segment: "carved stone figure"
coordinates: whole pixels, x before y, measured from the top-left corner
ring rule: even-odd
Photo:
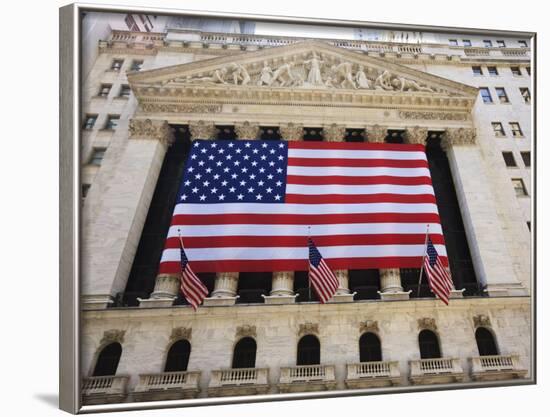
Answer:
[[[335,87],[333,79],[331,75],[328,75],[324,83],[325,86],[331,88],[336,88],[336,85]]]
[[[321,74],[321,67],[324,62],[318,58],[316,53],[314,51],[310,60],[304,61],[304,65],[309,65],[309,71],[307,77],[307,82],[312,85],[323,85],[323,82]]]
[[[382,74],[377,77],[374,84],[374,88],[378,90],[388,90],[386,91],[394,90],[394,86],[392,85],[391,80],[392,77],[389,71],[385,70]]]
[[[243,85],[247,85],[250,81],[250,77],[247,71],[242,65],[235,63],[231,63],[230,66],[231,74],[233,79],[233,83],[236,85],[240,84]]]
[[[266,61],[265,63],[264,61],[264,66],[261,71],[259,81],[258,79],[257,85],[259,86],[266,85],[270,85],[273,75],[273,71]]]
[[[366,75],[364,71],[364,67],[361,65],[356,73],[355,78],[355,80],[357,84],[357,88],[362,89],[371,89],[371,87]]]
[[[291,70],[294,64],[291,62],[282,65],[274,71],[273,76],[269,85],[272,86],[275,82],[279,82],[281,87],[288,86],[292,84],[296,80]]]
[[[435,92],[431,88],[427,87],[421,86],[415,81],[402,77],[396,77],[391,81],[391,85],[397,90],[402,91],[412,91],[431,92]]]
[[[333,79],[340,87],[345,88],[347,87],[355,89],[357,88],[354,81],[352,73],[352,64],[348,62],[342,62],[337,65],[333,65],[331,68]]]

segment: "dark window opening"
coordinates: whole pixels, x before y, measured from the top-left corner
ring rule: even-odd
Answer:
[[[409,297],[412,298],[421,298],[436,297],[431,291],[429,285],[428,278],[423,270],[422,278],[420,281],[420,293],[419,290],[419,286],[420,268],[408,268],[406,269],[400,269],[401,283],[403,288],[405,292],[411,291]]]
[[[297,350],[297,365],[320,365],[320,343],[316,336],[310,335],[305,335],[299,340]]]
[[[493,334],[487,329],[483,327],[480,327],[476,330],[475,335],[476,341],[480,357],[481,356],[498,355],[498,352],[495,340]]]
[[[360,358],[360,362],[367,362],[382,361],[382,357],[381,346],[380,340],[376,334],[369,332],[363,334],[360,338],[359,342]]]
[[[403,136],[405,132],[403,131],[405,130],[388,130],[388,133],[385,142],[387,143],[391,143],[400,144],[404,143],[404,139]]]
[[[514,157],[512,152],[502,152],[503,158],[507,167],[517,167],[517,164]]]
[[[235,131],[234,126],[216,126],[217,134],[217,139],[220,140],[236,140],[237,136]]]
[[[364,270],[348,270],[349,286],[351,293],[356,292],[353,300],[379,299],[380,297],[378,293],[380,290],[380,277],[378,269],[368,269]]]
[[[82,184],[81,188],[81,192],[82,198],[86,198],[87,195],[91,186],[91,184]]]
[[[305,127],[304,129],[303,140],[306,141],[323,141],[323,130],[322,128],[310,127]]]
[[[117,342],[105,346],[99,354],[96,363],[92,376],[111,376],[115,375],[120,359],[122,351],[121,345]]]
[[[250,337],[243,337],[235,346],[233,356],[232,364],[232,368],[255,368],[256,351],[257,349],[256,343],[254,339]]]
[[[365,129],[346,129],[344,140],[347,142],[364,142],[365,140]]]
[[[522,159],[526,168],[527,168],[531,166],[531,155],[529,151],[525,152],[520,152]]]
[[[274,126],[261,126],[260,129],[260,139],[263,140],[282,140],[282,138],[278,127]]]
[[[307,302],[311,301],[318,302],[319,300],[313,288],[309,284],[309,280],[308,271],[295,271],[294,278],[294,292],[299,295],[296,298],[296,302]]]
[[[164,372],[178,372],[187,371],[188,364],[191,350],[191,345],[187,340],[183,339],[174,343],[171,347],[167,355],[167,357]]]
[[[429,330],[422,330],[419,334],[418,338],[419,342],[419,347],[421,359],[441,358],[441,354],[438,340],[437,335],[433,332]]]
[[[237,294],[240,295],[236,303],[263,303],[264,301],[263,295],[267,296],[270,292],[272,284],[272,272],[243,272],[239,274]]]

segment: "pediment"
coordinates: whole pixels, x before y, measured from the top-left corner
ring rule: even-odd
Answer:
[[[141,103],[153,96],[165,96],[210,97],[215,101],[231,98],[248,99],[275,98],[302,101],[337,95],[359,103],[377,102],[389,104],[395,102],[409,104],[416,102],[426,106],[472,107],[477,95],[476,88],[359,52],[331,45],[321,41],[305,41],[289,45],[247,52],[135,73],[128,74],[130,85]]]

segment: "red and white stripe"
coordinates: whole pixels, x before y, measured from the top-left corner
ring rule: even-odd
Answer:
[[[177,204],[161,261],[160,273],[178,273],[179,265],[178,228],[185,239],[187,256],[193,260],[193,269],[197,272],[242,272],[292,270],[308,270],[307,240],[308,230],[331,269],[410,268],[418,268],[422,263],[426,227],[428,223],[434,244],[443,264],[447,264],[447,256],[424,146],[418,145],[329,142],[303,142],[293,141],[288,143],[288,162],[285,204],[253,203]]]
[[[310,281],[321,303],[325,303],[332,298],[332,297],[336,292],[339,286],[339,281],[335,274],[330,270],[325,261],[322,258],[317,268],[310,263],[309,268],[309,275]]]
[[[453,286],[451,275],[447,269],[442,263],[439,256],[437,256],[436,262],[433,267],[430,264],[428,256],[424,257],[424,266],[430,287],[433,293],[447,305],[449,304],[449,300]]]
[[[181,274],[181,283],[180,288],[185,298],[193,308],[196,311],[198,307],[207,296],[208,294],[208,290],[200,280],[194,273],[191,269],[188,262]]]

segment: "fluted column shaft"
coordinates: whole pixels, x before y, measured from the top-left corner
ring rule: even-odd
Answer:
[[[221,272],[216,275],[214,289],[211,296],[212,298],[231,297],[235,297],[237,293],[239,272]]]
[[[401,282],[400,270],[396,268],[390,269],[380,269],[380,285],[382,293],[392,293],[403,292],[403,288]]]
[[[294,283],[294,271],[278,271],[273,273],[272,282],[272,288],[270,294],[272,296],[294,296],[294,289],[293,291]]]
[[[339,281],[339,286],[337,290],[336,294],[341,295],[350,293],[349,286],[349,271],[347,270],[335,270],[334,272]]]

